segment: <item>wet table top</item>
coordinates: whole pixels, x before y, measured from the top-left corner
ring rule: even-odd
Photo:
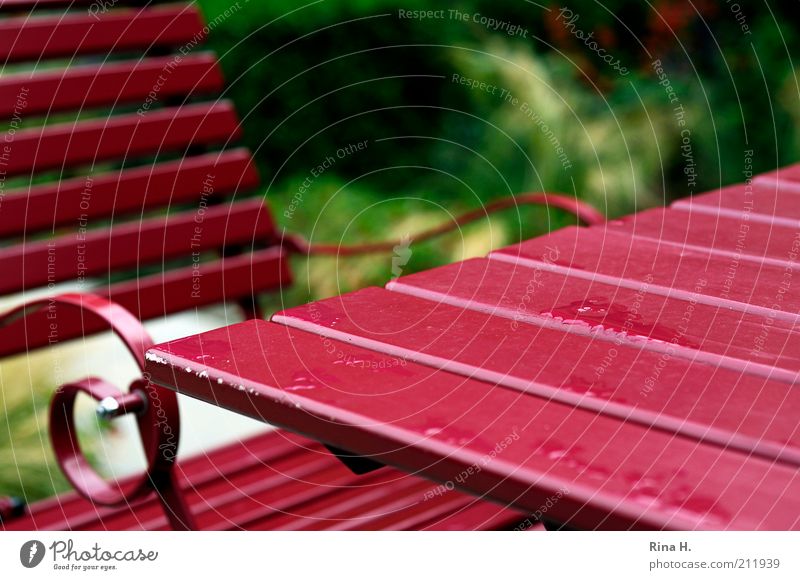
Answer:
[[[800,334],[797,327],[800,308],[800,169],[796,166],[734,186],[589,228],[570,227],[470,260],[395,279],[384,288],[372,288],[286,310],[265,321],[250,321],[156,346],[146,354],[152,381],[195,398],[310,436],[332,446],[505,504],[577,528],[754,529],[795,529],[800,527]]]

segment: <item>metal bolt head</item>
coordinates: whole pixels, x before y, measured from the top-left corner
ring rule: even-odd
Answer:
[[[121,408],[117,400],[113,397],[106,397],[100,401],[96,409],[97,416],[101,419],[112,419],[118,416],[121,412]]]

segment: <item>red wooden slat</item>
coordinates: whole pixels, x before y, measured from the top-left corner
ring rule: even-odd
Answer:
[[[795,185],[785,184],[770,185],[753,181],[752,186],[738,185],[674,202],[670,207],[676,210],[697,212],[728,217],[737,220],[745,219],[749,221],[796,228],[800,225],[800,195]]]
[[[647,352],[632,344],[625,345],[525,324],[515,327],[506,319],[374,288],[287,310],[272,317],[275,322],[380,352],[397,359],[411,361],[582,408],[746,452],[800,466],[800,437],[796,417],[800,416],[800,392],[793,385],[676,358],[665,353]]]
[[[104,119],[22,130],[12,135],[2,135],[11,148],[6,151],[5,173],[10,176],[80,165],[87,165],[103,161],[171,151],[183,151],[191,145],[208,145],[237,139],[241,133],[233,106],[227,101],[210,104],[201,104],[150,111],[142,115],[136,113]]]
[[[90,66],[74,66],[61,70],[26,73],[0,77],[0,117],[11,117],[15,114],[27,116],[71,110],[83,110],[101,106],[113,106],[128,103],[138,104],[144,111],[177,97],[215,93],[223,89],[223,81],[221,72],[214,54],[206,53],[193,56],[172,56],[121,62],[112,61]],[[24,97],[24,108],[20,109],[18,102],[19,97]]]
[[[207,154],[108,174],[65,180],[57,184],[34,186],[27,190],[7,190],[0,212],[0,237],[5,237],[54,229],[63,226],[76,226],[100,218],[123,215],[204,199],[209,201],[223,195],[247,191],[258,184],[258,175],[248,150],[234,150],[229,152]]]
[[[434,485],[386,468],[365,477],[353,475],[318,444],[286,432],[272,431],[181,461],[178,465],[182,482],[193,505],[193,511],[201,514],[206,529],[244,528],[249,529],[277,529],[282,521],[300,524],[315,522],[340,523],[335,519],[327,519],[323,509],[312,509],[315,505],[348,503],[354,510],[350,516],[357,522],[364,521],[364,516],[372,504],[366,499],[359,501],[359,496],[370,494],[380,498],[386,504],[411,485],[431,490]],[[6,530],[162,529],[167,523],[155,498],[138,501],[129,508],[96,508],[73,492],[30,506],[28,515],[5,523]],[[520,514],[449,491],[451,497],[456,496],[470,507],[459,511],[443,511],[437,502],[430,502],[427,514],[434,519],[425,526],[440,526],[456,529],[494,529],[513,526],[523,518]],[[396,524],[409,519],[410,508],[424,496],[420,493],[417,497],[408,497],[408,507],[393,515],[392,523]],[[318,485],[308,478],[297,480],[298,470],[312,471],[315,480],[325,476],[329,478]],[[258,509],[241,509],[243,496],[249,487],[251,494],[245,502],[257,502]],[[287,513],[280,513],[272,506],[292,504],[297,504]],[[271,515],[250,523],[254,513],[267,511]]]
[[[173,6],[111,11],[91,14],[86,11],[53,16],[8,18],[0,21],[0,62],[35,61],[42,59],[134,50],[144,50],[156,47],[186,46],[192,48],[204,40],[204,23],[198,9],[192,4]]]
[[[124,306],[140,318],[146,320],[188,309],[253,297],[260,293],[284,287],[292,283],[288,258],[281,249],[275,247],[236,256],[229,256],[217,261],[201,262],[186,268],[180,268],[122,283],[97,291]]]
[[[373,474],[355,481],[356,484],[364,481],[369,485],[355,486],[351,489],[333,493],[323,494],[299,507],[293,513],[284,515],[272,512],[270,516],[254,523],[254,527],[284,531],[307,530],[324,530],[347,522],[360,527],[368,524],[373,518],[369,517],[368,510],[376,508],[395,512],[407,509],[422,501],[424,491],[429,490],[433,484],[414,477],[397,477],[397,471],[386,469],[395,478],[391,483],[392,493],[390,497],[382,487],[374,485]],[[401,503],[400,507],[390,506],[390,503],[399,499]],[[383,475],[386,473],[382,470],[376,475]],[[468,499],[462,494],[458,494],[463,499]]]
[[[276,289],[291,283],[288,260],[279,248],[272,248],[199,264],[116,284],[110,287],[92,289],[97,293],[111,298],[143,320],[147,320],[186,310],[255,296],[260,293]],[[57,319],[52,318],[56,313],[44,311],[29,315],[0,332],[0,356],[8,356],[32,350],[55,343],[88,336],[107,330],[104,325],[94,320],[84,320],[76,312],[66,310],[57,312]]]
[[[89,276],[162,262],[170,259],[219,248],[243,246],[259,242],[269,243],[275,227],[262,200],[249,200],[240,203],[206,208],[173,216],[158,217],[136,223],[127,223],[107,229],[65,236],[53,240],[24,244],[3,249],[0,253],[0,269],[10,274],[0,279],[0,293],[9,293],[73,279],[78,275]]]
[[[26,10],[38,8],[43,9],[60,8],[69,7],[73,5],[78,6],[85,6],[90,4],[90,0],[0,0],[0,11],[10,12]]]
[[[58,8],[75,8],[85,10],[93,5],[92,12],[101,12],[104,5],[96,0],[0,0],[0,12],[17,12],[29,10],[52,10]],[[160,3],[167,3],[174,0],[114,0],[113,5],[110,2],[106,4],[107,10],[115,7],[132,6],[154,6]]]
[[[794,239],[791,246],[785,248],[785,266],[753,263],[696,249],[684,249],[640,238],[633,240],[628,236],[601,228],[566,228],[554,233],[494,252],[490,257],[525,266],[532,266],[581,278],[614,284],[636,290],[648,282],[648,292],[671,296],[718,307],[725,307],[774,319],[780,318],[793,324],[800,309],[800,295],[789,291],[792,277],[797,275],[797,259],[800,254],[800,236]],[[547,261],[547,255],[558,254],[558,259]]]
[[[422,501],[424,491],[426,486],[421,486],[412,493],[410,498],[394,497],[388,502],[379,498],[375,505],[370,507],[365,513],[361,513],[357,519],[349,513],[346,514],[346,519],[326,528],[333,531],[359,530],[370,531],[377,531],[382,530],[393,531],[417,528],[431,518],[441,517],[458,510],[468,505],[470,500],[461,494],[447,494],[428,503]]]
[[[230,479],[222,476],[216,478],[200,491],[188,489],[184,493],[197,526],[202,530],[219,524],[224,529],[231,528],[230,518],[221,520],[219,512],[223,510],[239,519],[268,498],[272,499],[273,509],[290,509],[295,502],[302,501],[302,494],[307,494],[311,483],[311,494],[318,493],[315,489],[337,476],[351,479],[352,475],[348,473],[329,459],[321,455],[310,457],[300,454],[293,454],[279,461],[274,461],[271,465],[245,471]],[[136,509],[134,513],[136,526],[149,529],[169,528],[159,503],[150,502]],[[124,529],[131,516],[123,510],[83,527],[83,530]],[[275,497],[274,488],[282,486],[282,494]],[[213,497],[213,503],[207,500]]]
[[[313,484],[313,489],[309,490],[306,486],[295,485],[287,487],[286,492],[281,498],[275,498],[271,505],[265,505],[258,497],[248,498],[239,489],[230,495],[231,506],[236,512],[242,514],[245,526],[263,529],[269,529],[271,525],[262,519],[254,520],[254,515],[261,515],[265,513],[276,514],[282,511],[304,517],[299,511],[308,503],[314,501],[322,495],[337,495],[337,488],[344,488],[359,485],[359,481],[352,473],[342,474],[338,466],[330,466],[328,471],[315,474],[311,477],[302,477],[301,481],[307,481]],[[403,493],[407,478],[401,478],[391,486],[393,492]],[[374,485],[382,480],[387,474],[378,474],[364,483]],[[422,479],[415,482],[422,487],[430,485]],[[390,498],[384,498],[384,503],[388,502]],[[221,525],[215,529],[225,529]],[[305,469],[305,462],[300,465]]]
[[[792,165],[776,169],[776,170],[764,173],[759,175],[754,178],[754,181],[773,182],[777,180],[783,182],[787,182],[794,185],[795,183],[800,182],[800,162]]]
[[[510,510],[498,510],[496,506],[486,500],[477,504],[472,504],[468,508],[455,512],[451,515],[444,516],[434,521],[428,522],[420,526],[420,529],[428,531],[449,531],[495,529],[506,529],[535,530],[544,531],[543,526],[534,520],[526,520]]]
[[[796,331],[797,323],[745,313],[648,292],[648,283],[633,289],[550,271],[493,260],[475,259],[396,279],[387,285],[389,289],[433,301],[474,310],[510,320],[512,329],[523,323],[580,335],[607,342],[613,347],[628,346],[674,357],[703,362],[736,371],[793,383],[800,371],[800,336]]]
[[[461,481],[461,487],[482,495],[490,490],[493,497],[533,513],[561,490],[560,498],[548,512],[554,520],[582,527],[735,528],[791,529],[800,526],[800,486],[796,469],[564,405],[412,363],[388,373],[380,365],[393,363],[390,356],[264,321],[251,321],[154,347],[148,354],[147,370],[157,383],[235,411],[309,434],[329,444],[367,456],[379,455],[382,461],[440,481],[450,481],[477,462],[487,461],[480,471]],[[499,454],[494,449],[509,438],[513,439]],[[346,355],[343,364],[335,364],[337,351]]]
[[[232,476],[240,470],[257,469],[287,455],[298,452],[312,454],[326,452],[321,445],[284,431],[270,431],[237,442],[222,446],[209,453],[204,453],[180,460],[176,467],[180,480],[185,484],[201,487],[219,478],[222,472]],[[99,518],[116,513],[120,508],[94,506],[74,491],[29,504],[25,517],[8,522],[8,530],[36,529],[43,530],[56,530],[79,529],[94,522]],[[155,497],[136,501],[130,507],[133,512],[141,504],[155,501]]]
[[[737,260],[748,260],[758,263],[768,263],[781,267],[787,260],[787,248],[791,248],[794,241],[800,234],[800,219],[793,228],[782,224],[750,220],[748,216],[741,219],[705,213],[676,211],[658,208],[609,222],[607,226],[610,231],[624,232],[635,236],[658,240],[660,244],[670,244],[680,248],[697,249],[703,251],[710,250]]]

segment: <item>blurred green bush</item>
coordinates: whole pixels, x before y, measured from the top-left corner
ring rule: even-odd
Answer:
[[[794,6],[746,2],[733,3],[613,0],[601,3],[586,0],[541,5],[523,0],[506,1],[466,0],[455,5],[414,0],[326,0],[303,5],[288,1],[240,2],[229,18],[219,18],[209,40],[222,59],[232,97],[243,115],[247,144],[255,151],[265,179],[267,195],[284,226],[328,241],[396,237],[448,219],[448,213],[479,206],[483,200],[528,190],[563,191],[584,198],[614,216],[743,179],[745,150],[753,150],[753,169],[763,171],[798,160],[798,89],[791,57],[799,48]],[[525,209],[493,221],[491,245],[507,243],[571,222],[561,214]],[[390,259],[359,261],[358,274],[325,267],[306,297],[317,297],[368,283],[386,282]],[[488,249],[484,243],[468,245],[456,234],[441,244],[416,249],[409,269],[414,270]],[[199,0],[209,22],[232,8],[230,0]],[[454,75],[487,83],[493,90],[474,88],[453,81]],[[439,10],[438,17],[421,19],[400,16],[414,10]],[[337,158],[339,148],[366,141],[364,150]],[[607,64],[599,55],[612,55],[628,73]],[[653,62],[659,61],[667,80],[661,83]],[[327,159],[333,159],[318,177],[312,174]],[[485,237],[490,225],[474,226]],[[331,284],[338,271],[346,280]]]

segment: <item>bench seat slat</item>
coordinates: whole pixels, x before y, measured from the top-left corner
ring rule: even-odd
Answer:
[[[246,470],[265,465],[295,452],[324,453],[324,447],[317,443],[300,437],[292,433],[272,431],[221,446],[210,453],[202,453],[179,460],[176,466],[177,474],[185,481],[191,481],[194,486],[201,487],[218,478],[221,472],[234,476],[239,470]],[[104,516],[115,513],[118,508],[102,506],[94,506],[76,492],[71,491],[29,504],[25,517],[8,522],[11,529],[26,529],[21,526],[26,519],[36,524],[36,530],[51,530],[79,529]],[[144,498],[133,501],[131,507],[134,511],[138,506],[151,500]]]
[[[124,216],[163,207],[206,199],[210,201],[223,195],[242,193],[255,187],[260,180],[248,150],[240,149],[219,153],[211,153],[119,172],[66,180],[54,185],[33,186],[28,190],[7,190],[0,214],[0,238],[53,230],[62,226],[78,226],[81,222],[116,216]]]
[[[84,11],[55,16],[14,17],[0,20],[0,62],[38,61],[44,59],[137,50],[146,50],[158,47],[194,46],[204,40],[204,24],[198,9],[192,4],[152,8],[115,10],[94,14]]]
[[[375,485],[375,476],[386,476],[382,470],[366,476],[362,475],[364,487],[343,490],[338,493],[321,494],[300,506],[290,514],[279,514],[265,510],[256,510],[256,518],[251,525],[255,528],[286,531],[307,530],[324,530],[348,521],[363,528],[372,518],[368,517],[367,511],[377,504],[385,513],[399,511],[390,503],[399,499],[402,503],[400,509],[411,507],[422,499],[424,490],[430,489],[430,484],[425,485],[423,480],[412,478],[396,479],[392,484],[392,496],[387,496],[380,486]],[[465,495],[459,494],[462,499],[468,499]],[[394,476],[394,470],[387,470]]]
[[[800,185],[800,163],[796,163],[788,166],[783,167],[761,174],[754,178],[754,181],[760,181],[765,183],[777,181],[787,182],[791,184]]]
[[[538,396],[703,441],[800,466],[800,440],[796,417],[800,416],[800,391],[792,384],[800,378],[796,373],[789,384],[671,356],[638,348],[633,344],[617,344],[552,328],[523,324],[513,327],[511,320],[375,288],[371,288],[277,313],[273,321],[333,339],[362,346],[385,354]],[[613,348],[612,362],[603,366]],[[409,320],[424,322],[410,327]]]
[[[316,489],[327,483],[341,484],[352,476],[334,464],[322,454],[307,456],[302,453],[294,453],[265,465],[258,469],[245,470],[230,477],[218,477],[206,484],[202,490],[185,490],[184,495],[199,529],[208,529],[216,524],[221,524],[224,529],[231,527],[230,522],[220,521],[219,511],[224,510],[237,514],[239,520],[245,518],[252,509],[263,506],[264,499],[271,498],[272,509],[290,510],[309,496],[320,492],[313,489],[309,490],[307,483]],[[163,513],[163,509],[158,503],[150,502],[139,507],[135,512],[136,524],[146,529],[169,529]],[[124,511],[118,511],[114,514],[85,526],[84,530],[120,529],[130,525],[130,516]],[[280,497],[275,497],[274,490],[280,484],[282,493]]]
[[[671,209],[709,214],[715,216],[723,216],[738,220],[746,219],[753,222],[796,228],[800,227],[800,183],[785,182],[767,183],[755,180],[751,186],[737,185],[685,199],[678,200],[671,205]]]
[[[133,114],[118,116],[103,120],[93,120],[19,131],[5,141],[11,144],[5,168],[8,177],[46,170],[61,169],[111,160],[172,151],[181,151],[193,145],[209,145],[238,139],[240,131],[236,114],[231,103],[222,101],[217,103],[193,105],[150,111],[143,115]]]
[[[179,311],[253,297],[254,294],[275,290],[292,282],[288,259],[281,248],[273,247],[189,266],[117,284],[99,292],[124,306],[142,320],[147,320]]]
[[[691,439],[504,388],[489,388],[486,383],[411,362],[387,372],[396,357],[270,322],[254,320],[156,346],[148,352],[146,369],[157,384],[260,420],[291,428],[330,444],[441,481],[448,481],[491,454],[497,443],[519,434],[478,473],[460,484],[477,495],[490,491],[495,501],[508,502],[532,513],[561,489],[563,494],[548,513],[554,520],[578,527],[696,529],[792,529],[800,527],[800,485],[794,468]],[[458,425],[447,422],[446,417],[459,417]]]
[[[785,266],[751,262],[692,248],[681,248],[641,238],[633,239],[628,235],[605,228],[581,228],[571,227],[494,252],[489,257],[522,266],[535,267],[637,290],[647,283],[649,292],[705,304],[792,322],[798,321],[800,294],[787,291],[786,284],[798,271],[799,239],[784,249],[787,258]],[[548,261],[545,257],[557,253],[558,259]]]
[[[533,267],[529,268],[497,260],[475,259],[398,278],[386,286],[391,290],[437,302],[485,313],[508,320],[513,328],[523,323],[583,336],[605,342],[611,347],[626,346],[664,355],[716,365],[736,371],[793,383],[800,372],[800,341],[795,322],[755,315],[649,292],[646,284],[634,289]],[[683,320],[687,312],[691,313],[689,325]],[[594,364],[602,364],[603,357]]]
[[[87,277],[160,263],[176,258],[225,247],[247,247],[259,242],[267,243],[274,232],[274,223],[260,198],[232,204],[208,207],[172,216],[167,216],[118,225],[105,229],[63,236],[55,239],[18,245],[0,250],[0,270],[9,273],[0,279],[0,293],[10,293],[75,279],[76,275]]]
[[[712,251],[739,260],[746,260],[756,263],[769,263],[776,266],[785,266],[789,259],[789,250],[800,235],[800,218],[793,227],[780,223],[750,220],[748,216],[741,219],[721,215],[656,208],[609,222],[607,226],[610,231],[624,232],[633,236],[656,240],[661,244],[670,244],[676,247],[704,251]],[[800,205],[800,195],[796,201]]]
[[[99,11],[102,5],[98,4],[98,0],[0,0],[0,12],[17,12],[27,10],[37,9],[41,10],[45,9],[68,8],[80,8],[85,9],[92,5],[96,5]],[[168,0],[115,0],[113,6],[143,6],[147,4],[154,5],[161,1],[170,1]]]
[[[25,106],[21,111],[26,116],[54,113],[71,110],[84,110],[102,106],[112,106],[130,103],[139,104],[144,110],[171,99],[193,95],[217,93],[223,89],[222,75],[216,59],[212,54],[207,53],[194,56],[149,58],[136,61],[116,62],[106,62],[99,65],[75,66],[60,70],[0,77],[0,118],[11,118],[15,113],[20,114],[17,103],[19,96],[24,96]]]
[[[257,294],[277,289],[291,282],[288,260],[281,249],[275,247],[172,270],[105,287],[94,288],[93,292],[113,299],[142,320],[154,319],[189,309],[250,298]],[[89,319],[84,320],[72,310],[57,311],[57,320],[47,318],[47,312],[34,313],[8,326],[0,335],[0,356],[10,356],[52,344],[93,335],[108,329],[105,325]]]
[[[524,518],[521,514],[451,490],[421,505],[425,492],[436,485],[387,468],[366,476],[355,476],[319,444],[293,434],[280,431],[270,431],[178,462],[177,470],[195,514],[200,512],[203,529],[289,529],[291,524],[312,525],[324,529],[339,525],[341,521],[323,509],[329,504],[347,504],[356,529],[366,529],[365,523],[376,521],[367,511],[375,504],[368,499],[379,496],[385,504],[400,497],[400,509],[391,515],[394,524],[402,529],[448,528],[463,529],[510,529]],[[30,505],[29,513],[4,525],[7,530],[45,530],[167,529],[163,511],[154,497],[137,501],[129,507],[117,508],[96,507],[72,492]],[[311,477],[297,477],[302,471],[311,471]],[[255,512],[267,514],[252,521]],[[285,514],[276,510],[281,506],[288,508]]]

